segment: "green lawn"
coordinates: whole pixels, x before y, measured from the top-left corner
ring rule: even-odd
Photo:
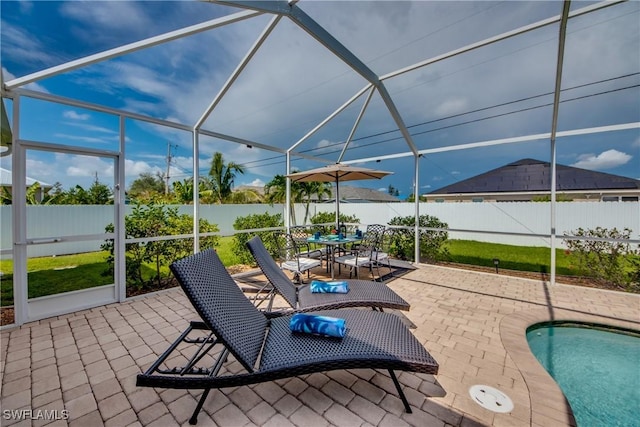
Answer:
[[[33,258],[28,261],[29,299],[30,298],[113,283],[112,275],[105,274],[107,270],[106,258],[108,252],[94,252],[83,254],[51,257]],[[449,240],[446,245],[450,255],[450,261],[458,263],[494,267],[493,258],[499,258],[499,268],[538,272],[549,272],[550,249],[541,247],[527,247],[459,240]],[[13,304],[12,273],[13,264],[11,260],[0,260],[0,269],[3,273],[0,284],[0,297],[2,305],[9,305]],[[217,251],[225,266],[239,264],[238,257],[231,251],[233,237],[220,237]],[[557,273],[565,275],[577,275],[578,271],[572,268],[570,257],[562,250],[557,250]],[[150,278],[156,272],[152,265],[144,267]]]
[[[448,240],[446,246],[450,255],[450,261],[464,264],[494,267],[493,258],[499,259],[499,268],[522,271],[541,272],[550,272],[550,249],[543,247],[535,247],[517,246],[465,240]],[[580,274],[572,264],[571,257],[561,249],[556,249],[556,273],[564,275],[576,275]]]
[[[27,269],[29,286],[28,291],[28,298],[34,298],[64,292],[89,288],[114,283],[113,276],[107,273],[108,267],[106,260],[109,252],[100,251],[90,253],[33,258],[28,260]],[[0,278],[0,305],[5,306],[13,304],[13,260],[0,260],[0,270],[3,274]],[[240,263],[231,249],[232,237],[221,237],[217,250],[226,267]],[[143,275],[152,278],[155,273],[155,267],[151,265],[145,265]],[[168,274],[168,268],[162,268],[162,274]]]

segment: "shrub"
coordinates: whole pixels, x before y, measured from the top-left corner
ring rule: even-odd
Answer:
[[[309,221],[313,224],[335,224],[335,211],[333,212],[319,212],[314,215]],[[358,223],[361,221],[354,215],[347,215],[340,212],[339,219],[339,223]],[[312,232],[318,231],[325,232],[324,227],[312,227]]]
[[[604,284],[614,285],[630,291],[638,287],[640,276],[640,252],[632,249],[630,244],[624,241],[630,238],[631,230],[627,228],[620,232],[617,228],[610,229],[598,227],[594,229],[580,229],[566,233],[574,236],[590,238],[583,240],[564,240],[570,252],[570,256],[575,259],[576,266],[585,274]],[[623,241],[610,242],[598,239],[614,239]]]
[[[421,260],[426,260],[432,262],[448,258],[448,252],[444,245],[448,238],[448,234],[446,231],[430,230],[420,232],[420,254]],[[415,251],[415,238],[414,229],[396,229],[391,239],[389,251],[392,255],[402,259],[413,259]],[[420,215],[419,220],[419,227],[424,228],[448,228],[448,224],[441,222],[437,217],[426,215]],[[415,216],[408,216],[406,217],[394,217],[389,223],[389,225],[404,226],[415,226]]]
[[[255,236],[260,236],[265,246],[274,257],[277,253],[275,242],[272,236],[273,231],[261,231],[257,232],[240,233],[235,235],[232,242],[232,251],[236,254],[243,264],[255,265],[255,261],[246,246],[246,242]],[[267,212],[263,214],[254,214],[242,217],[237,217],[233,225],[235,230],[256,229],[274,227],[283,227],[282,214],[276,214],[272,215]]]
[[[169,277],[169,273],[162,275],[163,266],[167,266],[177,260],[185,257],[193,253],[193,238],[165,240],[147,242],[129,243],[125,244],[126,270],[127,284],[140,289],[154,281],[161,287],[163,278]],[[172,208],[161,204],[152,203],[147,205],[136,205],[131,214],[125,216],[125,234],[128,239],[172,235],[189,234],[193,233],[193,217],[187,214],[179,215],[176,207]],[[107,259],[110,270],[107,274],[113,274],[114,264],[114,241],[110,238],[100,248],[109,252]],[[219,232],[218,226],[203,219],[199,219],[199,232]],[[200,245],[202,249],[215,247],[218,243],[218,235],[201,238]],[[154,265],[155,271],[150,279],[145,278],[150,275],[145,273],[150,262]],[[114,232],[114,226],[110,223],[106,228],[105,232]]]

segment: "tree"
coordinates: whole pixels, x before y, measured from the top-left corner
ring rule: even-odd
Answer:
[[[407,202],[414,202],[415,200],[414,193],[412,193],[404,200]],[[425,195],[420,195],[419,198],[421,202],[427,202],[427,196]]]
[[[53,204],[80,205],[100,205],[113,204],[113,193],[111,189],[97,180],[95,180],[91,187],[87,190],[78,184],[65,192],[60,192],[56,195],[55,200],[50,203]]]
[[[265,192],[265,199],[271,206],[275,203],[286,203],[286,177],[282,175],[276,175],[271,181],[266,184],[264,188]],[[290,215],[293,224],[296,224],[295,215],[295,210],[293,204],[302,202],[302,194],[299,182],[291,182],[291,198]]]
[[[255,262],[245,243],[255,236],[259,236],[271,254],[275,256],[277,253],[272,231],[260,231],[254,232],[238,233],[233,236],[232,247],[233,253],[240,259],[243,264],[255,265]],[[282,227],[283,223],[281,214],[270,214],[266,212],[262,214],[255,214],[237,217],[233,224],[234,230],[241,230],[267,228],[274,227]]]
[[[31,205],[42,205],[61,204],[64,194],[61,188],[61,184],[57,181],[52,187],[46,188],[42,188],[40,183],[36,181],[32,185],[27,188],[25,196],[26,204]],[[12,205],[12,191],[7,187],[0,187],[0,205]]]
[[[243,204],[262,203],[264,197],[257,190],[250,188],[242,188],[244,189],[234,190],[228,198],[227,200],[231,203],[239,204]]]
[[[322,200],[326,194],[328,197],[332,195],[331,188],[331,184],[324,182],[300,182],[300,194],[304,201],[305,205],[305,215],[304,219],[303,224],[306,224],[309,217],[309,207],[313,196],[316,195],[318,200]]]
[[[419,244],[421,261],[423,258],[431,262],[447,259],[449,255],[448,250],[445,246],[445,242],[449,239],[447,231],[441,230],[426,230],[420,232]],[[413,227],[408,229],[396,229],[392,236],[389,251],[392,254],[401,259],[413,259],[415,251],[415,236]],[[420,228],[441,229],[447,229],[449,224],[440,221],[437,217],[428,215],[419,215],[418,224]],[[400,226],[411,227],[415,225],[415,216],[407,216],[405,217],[395,217],[387,224]]]
[[[129,187],[128,194],[132,199],[150,200],[157,196],[164,195],[165,187],[165,183],[162,174],[158,172],[154,176],[151,172],[141,173],[138,178],[133,181]]]
[[[189,178],[182,181],[176,181],[172,183],[173,189],[173,194],[175,199],[178,203],[187,204],[191,204],[193,201],[193,190],[194,188],[193,183],[193,179]]]
[[[322,182],[291,182],[291,199],[292,203],[305,203],[305,215],[303,224],[306,224],[309,217],[309,206],[314,195],[317,196],[318,200],[322,200],[326,196],[331,196],[331,184]],[[267,202],[271,204],[276,203],[286,203],[286,177],[281,175],[276,175],[270,182],[265,185],[265,198]],[[292,204],[291,209],[291,214],[292,222],[296,225],[295,216],[295,212]]]
[[[390,184],[388,187],[388,193],[389,195],[398,197],[399,195],[399,190]]]
[[[209,172],[210,179],[209,183],[213,198],[216,203],[222,204],[230,197],[233,189],[236,174],[244,174],[244,169],[241,165],[231,162],[225,164],[222,153],[216,152],[212,158],[211,165]]]
[[[126,243],[126,275],[127,283],[139,289],[155,283],[161,287],[163,281],[170,276],[167,266],[176,260],[183,258],[193,252],[193,237],[183,239],[161,240],[142,242]],[[190,234],[193,230],[193,217],[186,214],[178,214],[178,208],[155,203],[153,201],[145,205],[137,204],[131,213],[125,217],[125,233],[128,238],[140,238]],[[113,274],[115,259],[114,241],[110,238],[100,247],[109,253],[107,260],[110,269],[108,274]],[[218,226],[203,219],[199,219],[199,231],[203,233],[219,232]],[[203,249],[216,247],[218,243],[218,236],[214,235],[200,238],[200,247]],[[115,228],[112,223],[105,228],[105,232],[113,232]]]

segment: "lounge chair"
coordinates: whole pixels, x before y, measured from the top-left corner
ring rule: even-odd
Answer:
[[[203,321],[193,321],[174,343],[144,373],[137,376],[137,386],[180,389],[204,389],[190,420],[194,424],[210,390],[247,385],[325,371],[348,369],[384,369],[388,370],[407,412],[411,409],[394,372],[402,371],[437,374],[438,364],[395,314],[360,309],[324,311],[317,314],[345,319],[347,329],[344,338],[330,338],[303,333],[293,333],[290,329],[290,315],[270,319],[247,299],[223,265],[215,251],[207,250],[170,264],[171,270]],[[230,354],[247,372],[237,372],[237,364],[233,369],[236,373],[222,369]],[[179,367],[171,366],[172,362],[185,364]]]
[[[409,311],[410,305],[384,283],[365,280],[347,280],[349,292],[345,294],[335,293],[312,293],[309,285],[296,286],[278,266],[258,236],[246,242],[247,247],[265,276],[272,286],[272,297],[278,292],[294,310],[300,312],[353,307],[372,307],[381,310],[385,308]]]

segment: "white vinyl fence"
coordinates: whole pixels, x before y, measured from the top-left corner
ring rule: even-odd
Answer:
[[[435,216],[453,230],[478,230],[484,233],[466,231],[448,233],[451,238],[530,246],[548,246],[550,230],[550,203],[540,202],[512,202],[508,203],[420,203],[420,214]],[[29,239],[104,233],[106,224],[113,223],[113,206],[87,206],[73,205],[69,206],[27,206],[27,226]],[[557,202],[557,234],[570,233],[580,227],[587,229],[599,226],[607,228],[632,229],[632,239],[639,239],[640,223],[640,204],[636,202]],[[222,235],[230,235],[234,233],[233,223],[237,217],[253,214],[270,214],[283,213],[283,205],[250,204],[246,205],[201,205],[201,217],[217,225]],[[414,203],[343,203],[340,208],[342,213],[356,216],[364,228],[368,224],[386,224],[396,217],[413,216],[415,212]],[[103,241],[88,241],[37,245],[29,248],[29,256],[43,256],[87,252],[98,250]],[[0,206],[0,248],[6,254],[12,247],[11,206]],[[319,212],[336,212],[333,204],[323,203],[310,205],[310,217]],[[304,205],[296,205],[296,217],[299,223],[303,221],[305,210]],[[193,214],[193,205],[178,206],[180,213]],[[493,234],[488,232],[545,235],[545,237]],[[133,206],[127,206],[127,213],[132,210]],[[557,243],[562,247],[562,240]]]
[[[419,214],[435,216],[452,230],[476,230],[482,232],[511,233],[545,235],[545,237],[517,236],[467,232],[449,232],[450,239],[474,240],[525,246],[550,246],[550,203],[544,202],[473,203],[420,203]],[[598,226],[606,228],[632,229],[632,239],[638,239],[640,230],[640,202],[562,202],[556,204],[556,234],[569,234],[579,228],[592,229]],[[340,212],[346,215],[355,215],[363,225],[375,223],[386,224],[396,217],[415,216],[415,208],[413,203],[362,204],[358,203],[351,204],[341,203]],[[322,211],[335,212],[333,204],[317,204],[310,207],[310,216]],[[296,218],[304,218],[304,207],[296,207]],[[558,245],[562,247],[562,241],[557,241]]]

